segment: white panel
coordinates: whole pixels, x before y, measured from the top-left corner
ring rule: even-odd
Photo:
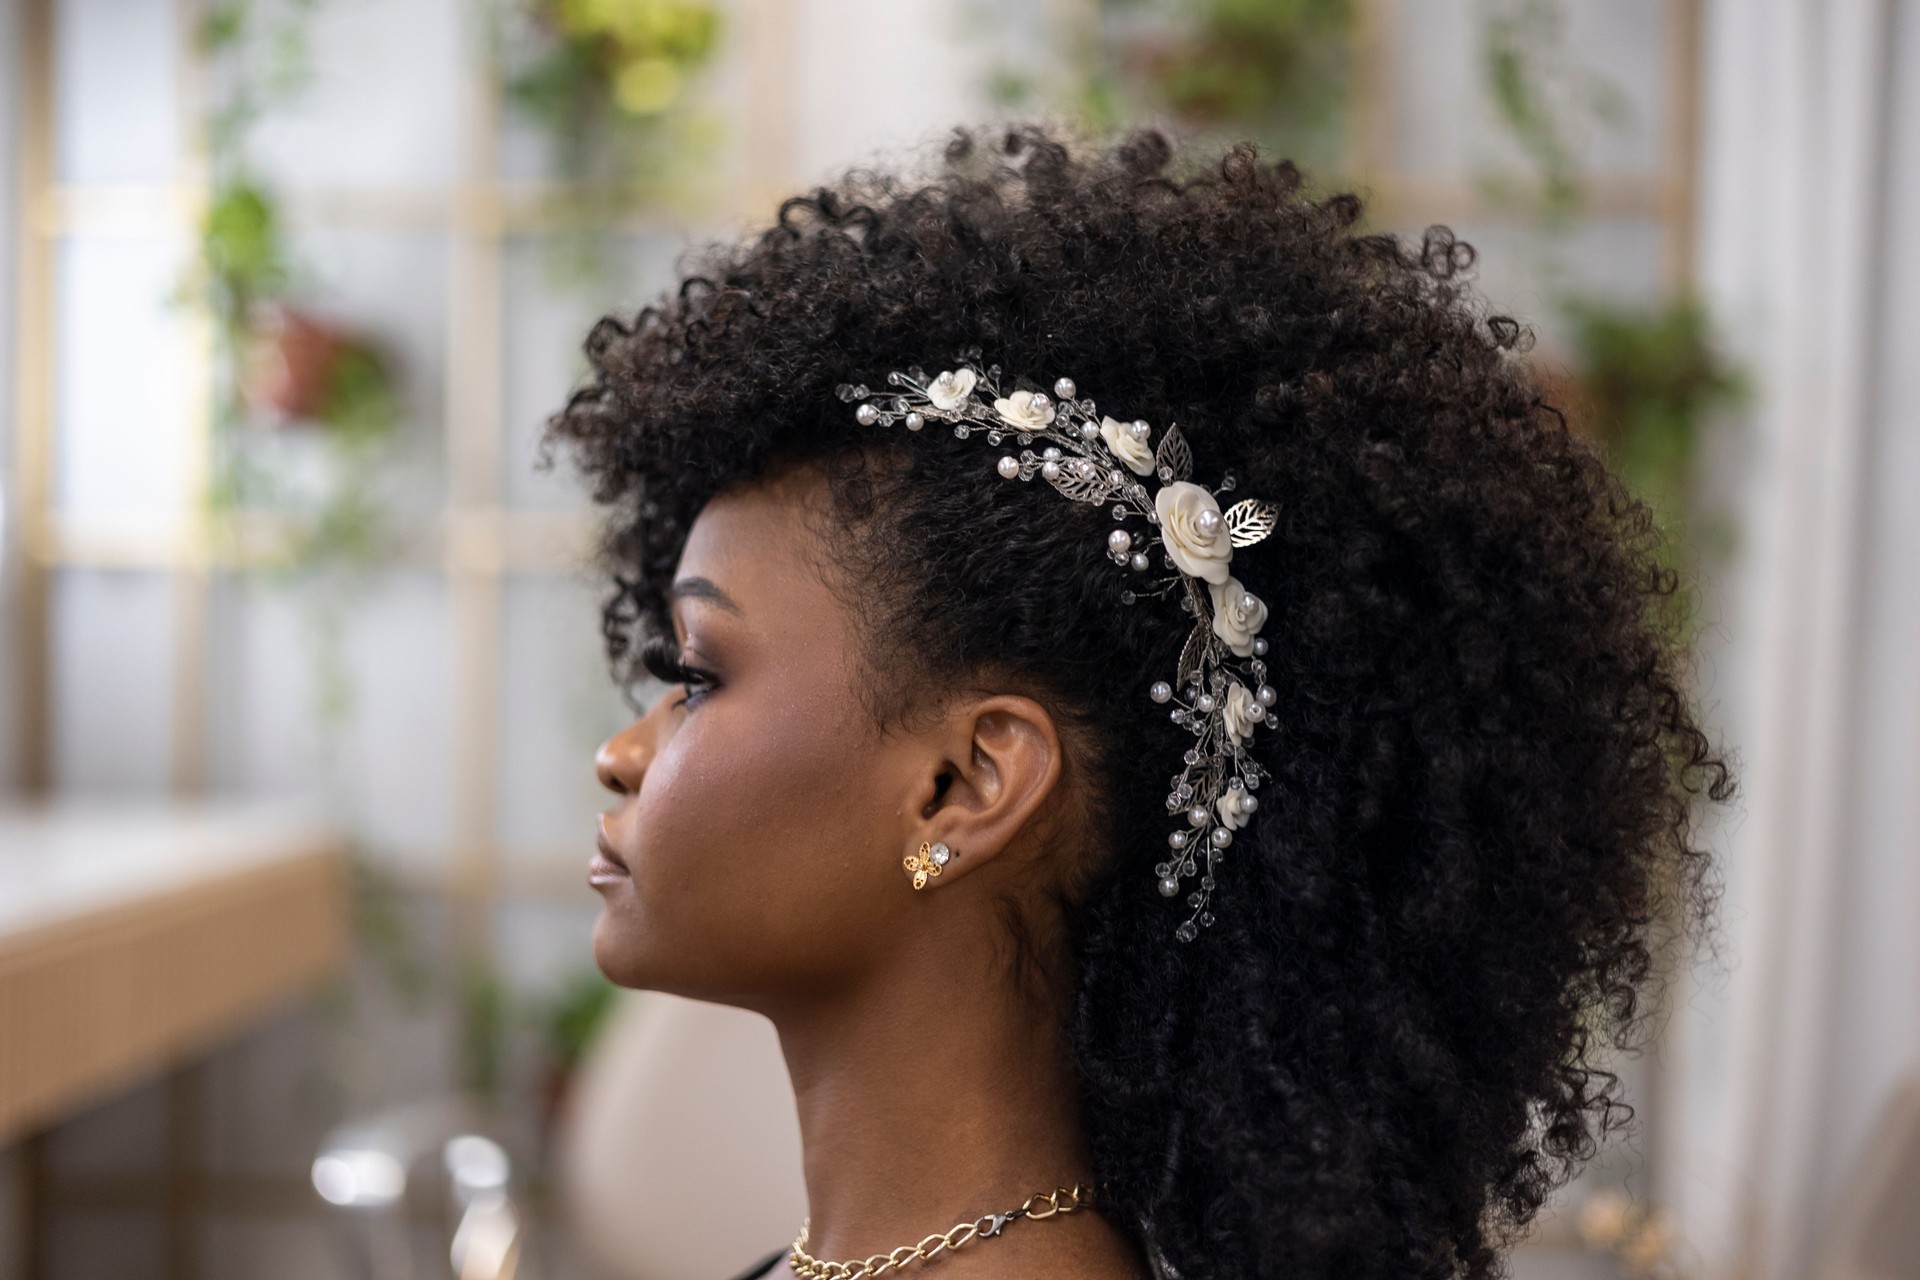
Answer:
[[[594,840],[594,816],[608,799],[595,780],[593,757],[598,744],[626,723],[630,715],[614,689],[602,655],[598,609],[605,592],[601,581],[517,577],[506,584],[503,661],[500,838],[510,855],[563,859],[555,874],[563,878],[575,861],[582,877]]]
[[[63,790],[159,792],[169,784],[172,699],[173,614],[169,580],[160,574],[71,570],[55,575],[51,608],[53,765],[57,786]]]
[[[1398,166],[1402,172],[1471,181],[1487,174],[1522,177],[1532,172],[1493,106],[1484,54],[1486,0],[1399,0],[1390,29],[1393,57],[1389,95]],[[1664,0],[1582,0],[1564,4],[1566,63],[1581,75],[1547,75],[1551,91],[1564,95],[1558,109],[1581,166],[1598,173],[1651,173],[1660,162],[1666,7]],[[1618,124],[1606,123],[1594,115],[1586,89],[1597,84],[1626,108]]]
[[[179,30],[180,16],[173,0],[59,0],[55,7],[55,53],[56,173],[65,182],[163,182],[173,180],[182,144],[177,75],[184,43]]]
[[[335,720],[323,715],[318,694],[328,615],[295,589],[260,581],[243,591],[226,588],[219,592],[212,666],[213,779],[220,790],[321,797],[344,830],[364,840],[373,856],[400,860],[424,874],[442,863],[451,834],[449,633],[445,584],[435,573],[398,571],[372,577],[337,607],[349,696],[347,710]]]
[[[264,172],[290,187],[376,186],[386,188],[443,189],[458,175],[458,83],[468,37],[462,19],[460,0],[335,0],[315,6],[307,26],[314,78],[297,100],[271,112],[252,133],[248,149]]]
[[[791,179],[803,184],[827,178],[847,166],[943,139],[955,125],[971,123],[985,112],[983,47],[964,37],[960,7],[951,0],[795,0],[793,74],[799,89],[797,143]]]
[[[564,406],[567,396],[589,371],[582,347],[594,321],[608,312],[627,320],[671,281],[675,259],[686,243],[682,236],[619,237],[606,251],[606,271],[589,285],[558,273],[550,244],[538,237],[518,237],[507,243],[503,273],[503,419],[502,490],[508,505],[533,508],[575,508],[587,501],[582,485],[561,454],[550,471],[536,468],[539,444],[547,418]]]
[[[56,432],[55,503],[69,516],[92,528],[139,534],[175,528],[189,504],[184,369],[191,355],[185,315],[170,302],[185,265],[185,246],[175,239],[145,238],[76,238],[61,242],[57,258],[55,413]]]

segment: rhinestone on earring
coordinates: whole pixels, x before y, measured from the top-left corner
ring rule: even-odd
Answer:
[[[912,876],[912,885],[915,890],[921,890],[926,887],[929,877],[938,877],[952,855],[948,846],[942,842],[923,842],[915,854],[907,856],[903,861],[905,868]]]

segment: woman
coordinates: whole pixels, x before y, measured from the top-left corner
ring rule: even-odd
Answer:
[[[1308,196],[1296,172],[1244,150],[1183,162],[1153,133],[1102,151],[1024,129],[988,145],[959,135],[931,180],[867,174],[789,201],[764,235],[712,251],[669,298],[588,338],[594,377],[550,423],[614,515],[605,549],[618,583],[604,621],[614,659],[673,686],[597,758],[616,803],[602,815],[596,959],[614,981],[757,1009],[777,1025],[799,1106],[811,1216],[798,1239],[753,1275],[860,1276],[884,1261],[949,1277],[1479,1277],[1624,1111],[1598,1055],[1639,1026],[1660,937],[1705,915],[1709,866],[1692,832],[1696,796],[1727,797],[1730,777],[1691,713],[1650,518],[1540,396],[1515,321],[1486,314],[1460,281],[1472,252],[1438,228],[1413,247],[1359,230],[1355,198]]]

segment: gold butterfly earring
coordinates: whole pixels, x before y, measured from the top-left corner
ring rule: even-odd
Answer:
[[[938,877],[952,855],[948,846],[942,842],[923,842],[916,853],[908,856],[903,861],[904,868],[912,875],[912,885],[915,890],[921,890],[926,887],[929,877]]]

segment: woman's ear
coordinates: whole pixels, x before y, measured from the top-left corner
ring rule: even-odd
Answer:
[[[936,756],[922,793],[920,839],[931,845],[944,844],[949,852],[935,882],[963,876],[1014,847],[1060,779],[1063,765],[1059,735],[1051,716],[1035,700],[1015,695],[996,695],[957,706],[935,738]]]

